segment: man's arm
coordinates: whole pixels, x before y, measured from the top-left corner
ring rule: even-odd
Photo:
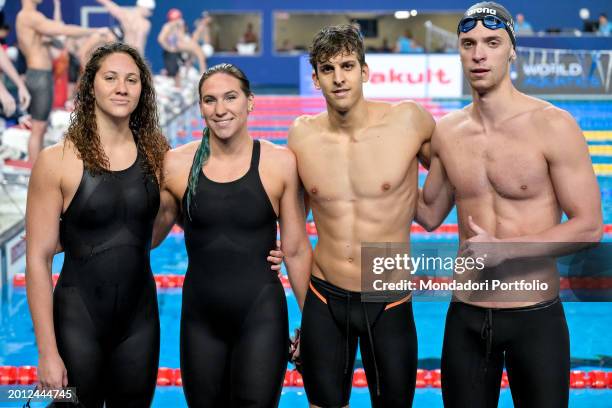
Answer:
[[[62,17],[61,8],[61,4],[60,0],[54,0],[54,8],[53,19],[54,21],[63,22]]]
[[[416,128],[420,130],[422,144],[417,156],[421,164],[427,169],[429,169],[431,160],[431,140],[436,124],[431,114],[420,104],[412,102],[412,103],[415,108],[411,119],[408,124],[409,128],[412,129]]]
[[[110,0],[95,0],[100,4],[105,7],[110,14],[122,24],[123,24],[129,14],[129,12],[124,8],[118,5]]]
[[[287,147],[297,156],[297,147],[300,136],[299,134],[302,133],[305,126],[305,117],[301,116],[294,120],[290,127],[288,131],[288,136]],[[303,191],[303,197],[304,213],[306,219],[311,209],[310,204],[310,200],[309,195],[304,189],[304,187],[300,180],[300,190]]]
[[[454,195],[453,188],[448,179],[442,162],[438,154],[440,147],[440,136],[438,133],[441,128],[436,128],[432,137],[431,148],[431,162],[428,174],[423,189],[419,191],[415,221],[425,228],[428,231],[432,231],[438,227],[444,220],[454,205]]]
[[[282,170],[279,174],[285,174],[285,186],[280,202],[280,221],[281,249],[285,256],[285,261],[290,282],[297,299],[299,307],[303,308],[304,302],[310,279],[312,256],[312,251],[305,227],[305,215],[303,205],[302,192],[299,187],[300,185],[295,156],[290,150],[284,149],[276,153]]]
[[[38,12],[32,15],[28,25],[34,30],[41,34],[53,37],[56,36],[65,35],[71,37],[80,37],[89,35],[105,29],[90,28],[86,28],[75,25],[70,25],[48,19],[41,13]]]

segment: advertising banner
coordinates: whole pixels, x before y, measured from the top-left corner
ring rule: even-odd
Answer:
[[[372,54],[366,56],[366,61],[369,67],[370,73],[369,81],[364,85],[364,93],[367,98],[414,98],[437,97],[461,97],[463,79],[460,62],[457,54],[422,54],[402,55]],[[321,94],[314,88],[312,78],[312,68],[308,60],[308,56],[302,56],[300,60],[300,94],[309,96]]]
[[[517,59],[511,71],[511,77],[516,87],[523,92],[531,94],[557,94],[612,95],[612,77],[611,50],[598,51],[586,50],[567,50],[532,48],[518,48],[517,53]]]

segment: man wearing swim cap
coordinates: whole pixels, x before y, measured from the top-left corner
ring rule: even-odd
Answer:
[[[313,82],[326,99],[327,110],[319,115],[298,117],[289,130],[288,145],[296,155],[299,174],[317,227],[318,239],[314,254],[311,282],[303,308],[300,350],[305,389],[311,406],[326,407],[344,407],[349,403],[356,350],[359,343],[373,407],[408,407],[412,405],[416,378],[417,342],[410,295],[405,296],[395,302],[363,302],[362,297],[361,251],[363,242],[400,242],[410,247],[409,227],[414,217],[417,199],[418,157],[428,156],[428,143],[435,124],[432,117],[423,107],[413,102],[390,103],[367,101],[363,94],[363,84],[368,81],[369,69],[365,61],[363,40],[357,28],[351,25],[325,27],[315,35],[310,51]]]
[[[442,356],[442,391],[445,407],[495,407],[498,403],[502,373],[505,364],[515,407],[557,408],[569,406],[569,336],[563,308],[559,300],[559,278],[554,257],[569,253],[601,239],[603,226],[599,190],[584,137],[574,119],[566,112],[542,100],[530,97],[518,91],[509,80],[510,65],[516,57],[512,15],[499,3],[476,3],[464,15],[458,25],[459,52],[464,72],[472,90],[473,103],[442,118],[437,124],[431,147],[431,167],[417,208],[417,221],[431,231],[443,221],[454,202],[457,207],[460,247],[458,257],[484,258],[484,268],[479,274],[470,272],[470,277],[538,280],[549,284],[549,288],[536,291],[455,291],[447,315]],[[466,276],[455,271],[454,279],[461,281]],[[567,222],[560,222],[563,212],[568,216]]]

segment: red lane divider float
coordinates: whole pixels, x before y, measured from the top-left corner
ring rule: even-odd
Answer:
[[[612,277],[576,277],[570,278],[560,277],[560,290],[575,289],[582,289],[607,290],[612,289]],[[182,288],[184,283],[185,275],[179,274],[155,274],[154,278],[157,288],[162,289]],[[415,276],[413,280],[416,284],[419,281],[430,281],[434,284],[447,283],[452,282],[452,277]],[[16,273],[13,278],[13,287],[25,287],[25,273]],[[285,289],[291,289],[290,283],[287,276],[281,275],[280,279],[282,284]],[[60,274],[53,274],[52,277],[54,286],[56,284]]]
[[[612,371],[595,370],[591,371],[571,370],[570,375],[570,387],[574,389],[612,389]],[[0,385],[29,385],[37,382],[37,368],[33,366],[0,366]],[[431,370],[417,369],[416,388],[441,388],[441,369]],[[159,367],[157,381],[157,386],[182,386],[182,380],[180,368]],[[288,369],[285,374],[283,385],[287,387],[303,387],[303,380],[301,374],[295,370]],[[365,372],[361,367],[354,371],[353,382],[353,387],[367,387],[367,380]],[[507,374],[504,370],[501,381],[501,388],[507,388],[509,383]]]

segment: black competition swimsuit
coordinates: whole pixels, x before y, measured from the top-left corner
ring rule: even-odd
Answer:
[[[155,282],[150,268],[149,257],[153,225],[159,206],[159,190],[155,178],[144,172],[142,156],[138,154],[135,164],[124,170],[108,172],[94,176],[85,169],[76,194],[60,220],[60,237],[65,253],[65,259],[59,280],[55,289],[53,305],[55,332],[59,352],[67,369],[69,387],[75,387],[78,398],[86,408],[105,407],[147,407],[151,404],[156,384],[159,350],[159,322]]]
[[[189,262],[184,284],[181,323],[181,366],[183,386],[187,402],[190,407],[253,407],[270,408],[278,405],[287,362],[288,344],[288,316],[284,290],[275,272],[271,270],[266,257],[274,247],[277,233],[277,218],[260,178],[258,168],[260,153],[259,141],[254,141],[250,168],[244,176],[234,181],[223,183],[211,181],[200,171],[196,193],[190,207],[191,218],[187,215],[186,197],[183,204],[185,239]]]
[[[569,334],[562,305],[558,298],[550,301],[527,307],[503,309],[484,308],[455,301],[451,302],[447,315],[442,355],[442,391],[445,408],[482,408],[497,407],[504,362],[506,367],[514,405],[521,408],[559,408],[568,407],[570,372]]]

